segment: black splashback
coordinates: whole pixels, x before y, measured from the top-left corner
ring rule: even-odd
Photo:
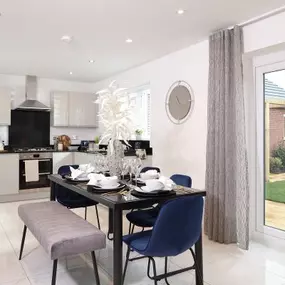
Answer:
[[[11,115],[11,125],[9,128],[9,146],[13,148],[14,147],[22,148],[25,147],[46,147],[50,145],[50,113],[46,111],[32,111],[16,110],[12,110]]]

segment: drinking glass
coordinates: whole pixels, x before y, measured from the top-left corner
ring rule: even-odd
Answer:
[[[135,176],[136,182],[136,187],[138,182],[138,177],[139,177],[142,165],[142,162],[140,158],[135,158],[133,161],[133,172]]]

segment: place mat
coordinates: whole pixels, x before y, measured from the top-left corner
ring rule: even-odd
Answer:
[[[131,193],[133,196],[141,198],[146,198],[163,197],[176,196],[176,192],[174,190],[168,191],[154,191],[145,193],[136,191],[137,190],[132,190]]]
[[[114,188],[108,189],[97,186],[89,185],[87,187],[87,191],[90,192],[100,194],[111,192],[119,192],[125,188],[126,186],[126,184],[120,182],[119,184],[121,184],[116,188]]]

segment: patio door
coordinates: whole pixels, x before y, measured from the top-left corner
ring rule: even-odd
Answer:
[[[256,89],[256,125],[257,135],[256,139],[257,153],[256,192],[256,218],[256,230],[265,234],[281,238],[285,238],[285,61],[272,64],[266,64],[255,69]]]

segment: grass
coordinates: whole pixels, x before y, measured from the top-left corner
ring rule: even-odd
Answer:
[[[270,182],[266,183],[266,189],[265,193],[266,197],[266,200],[268,200],[281,203],[285,203],[285,180],[283,181]]]

